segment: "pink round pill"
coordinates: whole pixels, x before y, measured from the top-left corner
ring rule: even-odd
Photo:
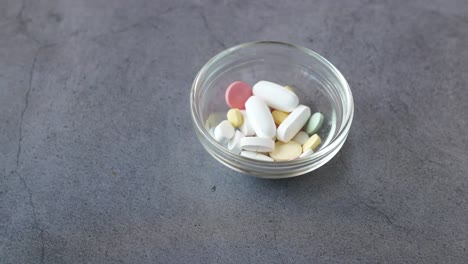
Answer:
[[[232,108],[237,108],[242,110],[245,109],[245,103],[249,98],[252,94],[252,88],[248,84],[241,81],[236,81],[229,85],[226,91],[225,96],[226,101],[228,105]]]

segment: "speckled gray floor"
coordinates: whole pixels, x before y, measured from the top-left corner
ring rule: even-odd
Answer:
[[[468,4],[467,0],[369,1],[214,1],[1,0],[0,5],[0,263],[411,263],[468,263]],[[226,47],[258,39],[282,40],[309,47],[325,56],[341,70],[352,87],[356,106],[354,123],[347,142],[337,157],[315,172],[295,179],[274,181],[251,178],[226,169],[207,154],[194,136],[189,111],[189,91],[194,75],[209,58]]]

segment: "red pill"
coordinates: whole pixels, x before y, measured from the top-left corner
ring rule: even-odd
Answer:
[[[232,108],[245,109],[245,103],[249,98],[252,94],[252,88],[248,84],[241,81],[236,81],[229,85],[229,86],[226,91],[225,96],[226,101],[228,105]]]

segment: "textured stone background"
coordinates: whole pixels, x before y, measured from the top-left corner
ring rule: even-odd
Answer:
[[[0,0],[0,263],[379,263],[468,263],[468,4],[467,0],[367,1],[245,1]],[[356,106],[354,123],[347,142],[340,153],[325,166],[309,175],[289,180],[261,180],[238,174],[222,166],[207,154],[194,136],[189,111],[189,89],[196,72],[210,57],[227,47],[244,42],[261,39],[287,41],[308,47],[325,56],[343,72],[352,87]]]

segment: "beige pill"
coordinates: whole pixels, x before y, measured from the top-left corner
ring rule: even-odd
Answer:
[[[279,126],[284,120],[288,117],[289,113],[278,110],[274,110],[272,113],[272,114],[275,124]]]
[[[314,134],[304,143],[303,147],[303,151],[304,153],[310,149],[313,150],[319,145],[320,145],[321,141],[320,137],[316,134]]]
[[[236,127],[236,128],[241,126],[243,122],[243,116],[240,110],[236,108],[232,108],[234,109],[230,109],[227,113],[227,117],[228,121],[232,124],[232,126]]]
[[[302,151],[302,148],[300,144],[294,141],[290,141],[286,143],[279,141],[275,142],[275,147],[273,151],[269,153],[270,157],[274,159],[276,161],[287,161],[292,160],[297,158],[301,155]]]

